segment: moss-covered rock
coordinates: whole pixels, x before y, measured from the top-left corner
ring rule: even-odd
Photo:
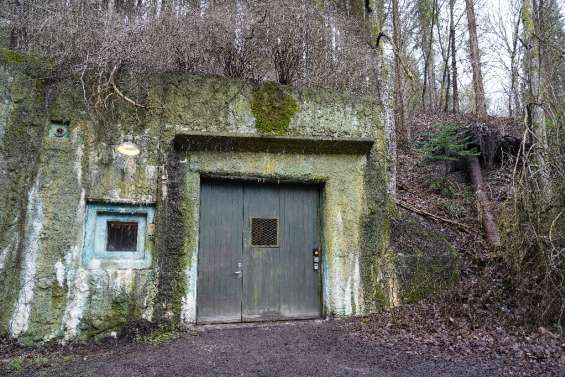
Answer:
[[[399,280],[399,298],[401,303],[414,303],[433,293],[443,290],[451,286],[459,280],[461,265],[460,255],[455,249],[438,230],[434,229],[433,225],[423,219],[402,211],[393,222],[392,231],[392,240],[397,259],[396,268]]]

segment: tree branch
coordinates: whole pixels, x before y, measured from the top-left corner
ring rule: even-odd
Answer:
[[[373,48],[379,45],[382,38],[386,38],[389,42],[391,45],[393,49],[393,53],[398,57],[405,73],[412,82],[414,80],[414,76],[411,71],[406,64],[403,59],[398,48],[394,43],[392,39],[386,34],[384,32],[380,32],[377,36],[376,41],[374,46],[370,44],[369,45]]]
[[[149,107],[145,105],[139,103],[123,94],[115,82],[115,75],[118,69],[119,69],[119,65],[115,65],[111,72],[109,80],[109,82],[112,86],[116,94],[129,103],[136,107],[139,107],[144,109],[148,109]]]
[[[467,226],[458,222],[448,219],[426,211],[416,208],[401,200],[397,198],[396,202],[400,207],[423,216],[431,218],[437,221],[440,221],[457,227],[465,232],[469,234],[476,234],[473,230]]]

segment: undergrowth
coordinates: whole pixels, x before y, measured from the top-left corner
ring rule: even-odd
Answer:
[[[510,278],[516,298],[527,308],[524,319],[529,322],[545,325],[556,325],[562,333],[565,310],[565,148],[565,136],[563,132],[563,116],[562,123],[547,128],[547,145],[543,146],[535,142],[530,146],[524,145],[516,162],[512,187],[513,196],[502,206],[500,220],[503,230],[504,246],[500,251],[500,256],[511,272]]]

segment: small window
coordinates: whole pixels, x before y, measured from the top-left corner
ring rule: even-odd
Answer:
[[[278,219],[256,218],[251,218],[251,242],[252,246],[272,247],[276,247],[278,244]]]
[[[138,225],[138,222],[107,221],[107,240],[106,251],[130,251],[134,252],[137,251]]]

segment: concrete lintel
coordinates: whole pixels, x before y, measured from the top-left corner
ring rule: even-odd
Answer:
[[[173,140],[173,145],[176,151],[221,151],[254,152],[291,153],[318,154],[365,154],[370,151],[374,143],[374,138],[338,138],[303,136],[279,136],[247,134],[182,133],[175,136]]]

